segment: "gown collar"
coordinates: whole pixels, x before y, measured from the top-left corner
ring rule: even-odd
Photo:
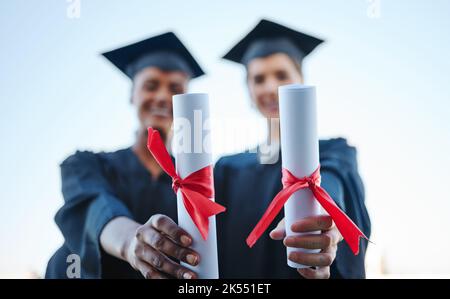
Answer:
[[[153,181],[160,181],[158,180],[165,181],[171,181],[171,177],[163,171],[161,173],[157,178],[154,178],[144,165],[142,163],[134,152],[132,148],[132,146],[131,146],[126,149],[131,157],[132,164],[132,168],[136,169],[137,170],[144,175],[148,176]],[[173,162],[174,158],[171,154],[171,158]]]

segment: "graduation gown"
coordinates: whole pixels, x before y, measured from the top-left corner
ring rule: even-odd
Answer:
[[[284,216],[282,211],[268,229],[251,249],[247,247],[245,240],[261,217],[271,201],[282,188],[281,179],[281,158],[275,164],[262,164],[257,153],[246,152],[222,158],[216,163],[214,172],[215,180],[216,202],[227,207],[227,211],[217,217],[219,268],[221,278],[299,278],[300,276],[296,270],[287,266],[286,248],[281,241],[270,240],[269,233]],[[364,202],[364,187],[357,170],[356,149],[348,145],[345,139],[340,138],[328,140],[320,140],[319,144],[322,181],[321,185],[332,197],[337,203],[368,237],[370,236],[370,220]],[[331,267],[331,278],[365,278],[364,260],[367,246],[367,240],[361,240],[360,254],[355,257],[345,241],[339,243],[336,258]]]
[[[61,163],[62,191],[65,203],[55,216],[55,220],[65,239],[63,246],[52,256],[47,267],[46,278],[67,278],[66,272],[68,264],[66,260],[71,253],[81,256],[81,278],[143,278],[127,263],[109,255],[102,250],[99,239],[103,227],[112,219],[119,216],[129,217],[140,223],[145,223],[153,214],[162,213],[177,221],[176,197],[171,187],[171,178],[164,173],[157,179],[153,179],[130,148],[110,153],[77,152]],[[299,274],[287,266],[285,248],[279,241],[270,240],[265,233],[251,251],[245,243],[245,238],[261,216],[270,201],[281,188],[281,164],[266,165],[260,164],[256,154],[244,153],[237,155],[223,158],[219,160],[215,167],[215,178],[216,200],[227,207],[227,211],[217,216],[218,245],[220,278],[236,277],[243,278],[300,278]],[[370,230],[370,224],[364,205],[364,194],[361,182],[357,173],[354,149],[347,146],[343,140],[320,142],[322,170],[322,184],[336,200],[336,194],[344,194],[340,197],[345,199],[346,211],[368,236]],[[361,249],[359,257],[355,258],[342,241],[332,271],[333,277],[362,277],[364,273],[363,263],[366,243]],[[282,218],[280,214],[273,226]]]
[[[65,160],[61,165],[62,191],[64,199],[64,206],[56,213],[55,220],[64,237],[65,241],[62,247],[53,255],[48,263],[46,274],[46,278],[67,278],[66,271],[68,264],[66,260],[68,255],[73,254],[79,255],[81,260],[81,278],[142,278],[141,274],[133,269],[129,264],[106,253],[102,250],[99,239],[103,227],[112,219],[119,216],[125,216],[131,218],[140,223],[144,223],[153,215],[158,213],[166,215],[175,220],[177,219],[177,212],[176,197],[171,187],[171,178],[163,172],[157,179],[153,178],[134,153],[130,147],[116,152],[108,153],[77,152]]]

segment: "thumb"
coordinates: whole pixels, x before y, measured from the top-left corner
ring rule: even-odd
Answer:
[[[271,231],[269,235],[273,240],[280,240],[284,239],[285,235],[285,230],[284,217],[278,224],[276,228]]]

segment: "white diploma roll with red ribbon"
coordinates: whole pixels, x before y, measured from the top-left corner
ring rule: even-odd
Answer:
[[[320,171],[317,126],[317,109],[315,91],[315,87],[295,84],[278,87],[279,96],[282,163],[282,180],[283,188],[274,198],[261,218],[249,235],[246,241],[249,247],[252,247],[267,229],[284,206],[286,235],[289,237],[298,235],[302,235],[306,233],[295,233],[291,230],[292,224],[302,219],[328,213],[335,223],[337,228],[355,255],[359,254],[359,244],[360,238],[368,239],[357,226],[338,206],[326,191],[320,185],[321,178]],[[295,268],[306,268],[307,266],[296,263],[288,259],[291,252],[318,253],[319,250],[287,247],[288,266]],[[319,234],[320,231],[308,232],[308,234]]]
[[[317,115],[316,92],[315,87],[296,84],[280,86],[278,90],[279,98],[280,128],[282,167],[288,170],[294,175],[299,178],[308,176],[318,168],[319,164],[319,145],[317,129]],[[297,221],[307,217],[320,215],[325,213],[312,193],[310,189],[301,189],[294,193],[284,205],[286,236],[302,235],[299,233],[293,233],[290,226]],[[317,253],[321,249],[301,249],[288,247],[287,250],[288,257],[290,252],[297,251],[311,253]],[[288,258],[288,266],[295,268],[305,268],[306,266],[292,262]]]
[[[182,179],[197,171],[209,166],[212,168],[213,161],[210,147],[210,130],[207,124],[209,121],[210,116],[208,95],[203,93],[174,95],[173,99],[174,131],[174,153],[176,164],[176,171]],[[188,232],[193,238],[192,249],[199,253],[200,257],[200,262],[196,267],[185,263],[181,263],[186,267],[196,272],[201,279],[215,279],[219,278],[217,245],[216,224],[216,220],[215,215],[210,216],[208,226],[207,238],[204,239],[185,206],[181,189],[177,193],[178,222],[179,226]],[[213,174],[211,170],[210,188],[214,190],[213,181]],[[213,197],[208,199],[214,201]]]

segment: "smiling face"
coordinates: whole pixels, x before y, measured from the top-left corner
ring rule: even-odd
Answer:
[[[180,71],[164,71],[156,67],[148,67],[143,69],[136,74],[133,81],[132,102],[136,107],[141,130],[146,131],[149,126],[159,130],[163,134],[167,136],[170,130],[173,121],[172,106],[172,96],[177,94],[186,93],[189,79],[187,75]]]
[[[265,57],[257,58],[250,61],[247,66],[247,82],[250,95],[259,111],[267,118],[279,118],[278,101],[278,87],[281,85],[296,83],[303,84],[303,78],[300,71],[300,66],[296,65],[293,59],[283,53],[276,53]]]

